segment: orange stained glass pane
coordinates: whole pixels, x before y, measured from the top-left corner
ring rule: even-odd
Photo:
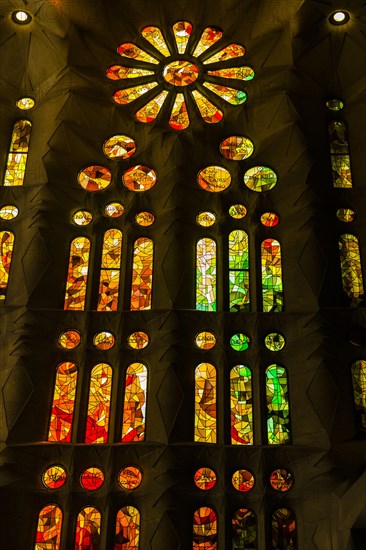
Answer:
[[[141,35],[157,49],[160,53],[166,57],[170,56],[170,51],[161,31],[158,27],[152,26],[148,26],[141,30]]]
[[[157,117],[165,101],[168,94],[167,90],[164,90],[160,93],[139,110],[136,113],[136,119],[141,122],[145,123],[149,123],[154,121]]]
[[[183,93],[177,93],[171,113],[169,121],[169,125],[175,130],[182,130],[186,129],[189,125],[190,121],[185,100]]]
[[[101,363],[95,366],[91,371],[87,417],[86,426],[85,443],[107,443],[108,436],[110,405],[112,382],[112,369],[109,364]]]
[[[108,68],[106,72],[107,77],[112,80],[119,80],[124,79],[137,78],[152,75],[154,74],[154,71],[137,68],[131,67],[127,67],[119,65],[115,65]]]
[[[0,208],[0,219],[9,221],[13,219],[18,216],[19,212],[19,210],[16,206],[12,205],[6,205]]]
[[[70,254],[66,288],[64,308],[66,310],[84,310],[85,306],[89,261],[90,247],[90,241],[84,237],[78,237],[72,241],[70,248]]]
[[[152,56],[136,45],[131,43],[123,43],[117,48],[117,52],[123,57],[128,57],[126,58],[138,60],[154,64],[158,64],[160,62],[156,58]]]
[[[42,481],[46,488],[53,489],[59,489],[65,484],[67,476],[66,471],[64,467],[60,465],[53,465],[45,470],[42,475]]]
[[[107,331],[103,331],[96,334],[95,335],[93,339],[93,343],[96,348],[103,351],[111,349],[115,344],[115,338],[113,334]]]
[[[119,284],[122,246],[122,234],[120,230],[116,229],[110,229],[105,232],[103,244],[100,281],[99,289],[97,311],[116,311],[118,307]]]
[[[103,485],[105,477],[103,472],[100,468],[96,467],[90,467],[82,471],[80,478],[80,484],[84,489],[89,491],[93,491],[97,490]]]
[[[351,234],[342,234],[339,239],[339,245],[341,269],[343,289],[349,298],[354,299],[362,298],[364,294],[363,277],[358,238]]]
[[[14,244],[14,233],[7,231],[1,231],[0,234],[0,303],[5,300],[8,284],[11,264],[13,252]]]
[[[126,159],[134,155],[136,148],[136,143],[131,137],[124,135],[118,134],[120,135],[115,135],[106,140],[103,145],[103,151],[105,155],[109,158],[114,159]]]
[[[247,137],[235,135],[236,136],[231,136],[223,140],[220,144],[220,153],[226,158],[230,160],[240,161],[249,158],[252,154],[254,150],[254,146],[252,141]]]
[[[216,443],[217,438],[216,415],[216,369],[211,363],[202,363],[195,369],[195,418],[194,441],[202,443]]]
[[[134,101],[154,88],[159,84],[155,81],[153,82],[147,83],[128,88],[122,90],[118,90],[114,93],[113,98],[116,103],[124,105],[130,103]]]
[[[114,550],[139,550],[140,523],[140,513],[134,506],[125,506],[118,511],[116,519],[116,526]]]
[[[142,472],[138,467],[134,466],[125,466],[119,473],[118,482],[122,489],[129,490],[133,490],[139,487],[142,481]]]
[[[130,310],[142,310],[151,309],[152,293],[153,265],[153,240],[144,237],[136,240],[134,245],[133,266],[132,277],[131,300]]]
[[[217,42],[223,36],[223,32],[218,28],[211,27],[207,27],[203,32],[195,49],[193,53],[193,57],[198,57]]]
[[[57,367],[50,422],[49,428],[48,441],[53,442],[70,442],[71,438],[74,409],[74,405],[78,373],[76,364],[72,362],[63,362]]]
[[[39,513],[38,518],[38,522],[34,550],[60,550],[62,521],[63,517],[61,509],[57,506],[52,504],[48,504]]]
[[[166,65],[163,70],[163,76],[166,81],[170,84],[174,86],[186,86],[191,84],[198,78],[199,72],[197,66],[186,60],[179,59],[181,60],[174,61]]]
[[[231,183],[231,176],[229,171],[224,168],[220,166],[208,166],[200,171],[197,178],[198,183],[204,190],[215,193],[223,191],[229,187]]]
[[[65,349],[73,349],[77,347],[80,343],[81,339],[81,336],[79,332],[75,330],[68,330],[61,333],[58,339],[58,342],[61,347]]]
[[[216,335],[211,332],[204,331],[197,334],[195,338],[195,342],[197,346],[201,349],[205,350],[209,350],[213,348],[215,346],[216,342]]]
[[[106,205],[104,210],[106,215],[113,218],[119,217],[123,215],[125,211],[124,205],[118,202],[113,202]]]
[[[73,219],[74,224],[81,226],[89,225],[92,221],[93,217],[92,213],[86,210],[79,210],[74,213],[72,220]]]
[[[231,369],[230,374],[231,430],[231,443],[234,445],[253,445],[253,424],[252,375],[250,369],[244,365],[237,365]]]
[[[100,550],[101,513],[94,507],[86,506],[79,513],[77,517],[76,532],[74,550]]]
[[[125,171],[122,177],[123,184],[131,191],[140,192],[146,191],[152,188],[155,184],[157,180],[157,176],[156,172],[152,169],[145,166],[137,165],[132,167]]]
[[[194,482],[197,487],[202,490],[206,491],[211,489],[215,486],[217,481],[217,477],[215,471],[207,467],[203,467],[205,468],[200,468],[195,472],[194,477]]]
[[[248,81],[252,80],[254,78],[255,74],[252,68],[247,66],[238,67],[230,68],[215,70],[207,71],[208,75],[214,76],[222,78],[227,78]]]
[[[198,108],[201,116],[203,120],[207,123],[217,123],[221,121],[223,117],[222,111],[218,108],[199,92],[196,90],[192,90],[192,94]]]
[[[208,89],[223,99],[227,102],[233,105],[240,105],[244,103],[247,99],[247,95],[244,91],[221,85],[215,84],[208,82],[204,82],[203,85]]]
[[[142,331],[136,331],[129,335],[128,340],[128,345],[132,348],[138,350],[144,349],[148,344],[149,342],[149,338],[148,334]]]
[[[217,53],[211,56],[205,61],[202,63],[207,64],[214,63],[224,61],[231,59],[237,58],[245,55],[246,51],[245,47],[239,44],[232,43],[221,50]]]
[[[155,215],[151,212],[146,211],[136,214],[135,219],[136,223],[141,226],[147,227],[153,224],[155,220]]]
[[[193,28],[191,23],[187,21],[179,21],[172,26],[173,31],[175,40],[177,48],[179,54],[184,54],[186,50],[189,40]]]
[[[275,213],[271,212],[267,212],[263,214],[262,213],[260,220],[263,225],[267,227],[273,227],[277,226],[280,220],[279,221],[279,216]]]
[[[254,488],[255,480],[253,474],[249,470],[243,469],[235,471],[232,477],[232,484],[235,489],[240,492],[248,492]]]
[[[123,411],[122,442],[125,443],[135,441],[143,441],[145,437],[146,407],[147,389],[147,369],[145,365],[141,363],[132,363],[127,369],[126,373],[125,390]]]
[[[19,120],[14,124],[9,151],[5,173],[4,182],[4,186],[19,186],[23,185],[27,159],[32,125],[30,121],[26,120]]]
[[[93,165],[85,168],[79,172],[78,177],[78,182],[85,190],[89,191],[94,192],[102,190],[106,188],[110,185],[112,177],[109,169],[105,167],[97,165]]]
[[[193,550],[217,550],[217,516],[214,510],[208,507],[202,507],[195,511],[193,521]]]

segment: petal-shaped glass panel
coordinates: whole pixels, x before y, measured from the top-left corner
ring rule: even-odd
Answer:
[[[117,52],[123,57],[125,57],[154,64],[158,64],[159,62],[158,60],[133,43],[123,43],[117,48]]]
[[[253,79],[255,75],[254,71],[251,67],[245,66],[237,67],[207,71],[208,75],[224,78],[236,79],[238,80],[249,81]]]
[[[255,550],[257,547],[257,523],[255,515],[251,510],[245,508],[241,508],[232,516],[232,550]]]
[[[201,116],[205,123],[217,123],[221,121],[223,117],[222,111],[218,108],[197,90],[192,90],[192,94],[198,108]]]
[[[183,93],[177,93],[174,104],[171,113],[169,121],[169,125],[175,130],[182,130],[186,129],[189,125],[190,121],[185,100]]]
[[[223,36],[223,32],[218,28],[211,27],[207,27],[203,32],[195,49],[193,53],[193,57],[198,57],[217,42]]]
[[[221,50],[217,53],[207,59],[203,64],[207,64],[219,62],[240,57],[245,55],[246,51],[245,47],[239,44],[232,43]]]
[[[136,78],[152,75],[154,74],[154,71],[148,70],[132,67],[127,67],[119,65],[113,65],[107,69],[106,74],[107,77],[112,80],[116,80]]]
[[[149,123],[154,121],[157,117],[165,101],[169,91],[164,90],[156,96],[144,106],[139,110],[137,112],[135,116],[138,121],[145,123]]]
[[[148,26],[141,30],[141,35],[155,47],[160,53],[166,57],[170,56],[170,51],[161,31],[158,27],[152,26]]]
[[[247,95],[244,91],[221,85],[215,84],[208,82],[204,82],[203,85],[208,89],[229,103],[233,105],[239,105],[244,103],[247,99]]]
[[[187,21],[179,21],[172,26],[177,49],[179,54],[184,54],[186,50],[192,30],[192,24]]]
[[[141,85],[139,85],[121,90],[116,91],[113,96],[115,102],[122,105],[130,103],[134,101],[145,94],[158,85],[156,81],[148,83]]]

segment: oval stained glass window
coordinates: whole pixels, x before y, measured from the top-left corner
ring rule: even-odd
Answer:
[[[200,226],[205,227],[209,227],[215,224],[216,222],[216,216],[213,212],[207,211],[205,212],[201,212],[197,215],[196,220],[196,221]]]
[[[197,346],[198,347],[203,350],[207,350],[211,349],[215,346],[216,342],[216,337],[213,333],[205,331],[197,334],[195,338],[195,342]]]
[[[293,475],[289,471],[285,469],[275,469],[270,475],[270,484],[272,488],[279,492],[287,492],[292,488],[294,481]]]
[[[155,217],[153,213],[146,211],[144,211],[137,214],[136,213],[135,219],[136,223],[141,226],[146,227],[147,227],[153,224],[155,220]]]
[[[61,333],[58,339],[58,342],[61,347],[65,349],[71,349],[75,348],[79,345],[81,340],[81,336],[79,332],[75,330],[70,329]]]
[[[194,483],[200,490],[207,491],[211,489],[216,485],[217,479],[216,473],[212,469],[207,467],[204,467],[197,470],[194,475]]]
[[[348,223],[354,221],[355,215],[354,211],[352,209],[346,208],[341,208],[337,210],[336,215],[339,220],[343,222]]]
[[[109,158],[114,159],[126,159],[133,156],[136,150],[136,143],[131,137],[124,135],[115,135],[106,140],[103,145],[103,151],[105,155]]]
[[[270,190],[276,185],[277,181],[277,176],[275,172],[270,168],[263,166],[258,166],[248,169],[244,175],[244,182],[247,187],[251,190],[257,192],[265,192]]]
[[[248,492],[254,488],[255,480],[253,474],[249,470],[243,469],[235,471],[232,477],[232,484],[235,489],[240,492]]]
[[[272,212],[267,212],[263,214],[262,213],[260,220],[263,225],[267,227],[274,227],[278,225],[280,220],[278,215]]]
[[[104,481],[104,475],[103,471],[99,468],[95,467],[91,467],[84,470],[81,474],[80,479],[80,483],[83,488],[89,491],[94,491],[98,489],[103,485]]]
[[[13,219],[18,216],[19,211],[17,207],[12,205],[6,205],[0,208],[0,219],[8,221]]]
[[[96,192],[102,190],[106,188],[110,185],[111,181],[111,173],[109,169],[105,167],[97,165],[93,165],[85,168],[79,172],[78,177],[78,183],[86,190],[92,192]]]
[[[137,331],[133,333],[128,337],[128,344],[131,348],[139,350],[143,349],[148,345],[149,341],[149,337],[145,332],[139,331]]]
[[[105,331],[103,331],[96,334],[95,335],[93,339],[93,343],[96,348],[103,351],[111,349],[115,344],[115,338],[113,334],[109,332]]]
[[[208,166],[200,171],[197,178],[198,183],[201,188],[207,191],[215,193],[224,191],[230,186],[231,182],[231,176],[228,170],[220,166]]]
[[[141,165],[137,165],[132,167],[125,171],[122,177],[123,184],[130,190],[136,192],[141,192],[146,191],[152,188],[155,184],[157,180],[156,172],[152,169]]]
[[[229,209],[229,214],[232,218],[237,219],[241,219],[245,217],[247,213],[247,210],[245,206],[241,204],[234,204],[236,205],[232,205]]]
[[[75,224],[81,226],[85,226],[91,223],[93,219],[93,217],[92,213],[86,210],[77,210],[73,215],[72,219],[74,223]]]
[[[139,467],[133,466],[126,466],[120,470],[118,477],[118,482],[122,489],[129,490],[133,490],[139,487],[141,483],[142,479],[142,472]]]
[[[271,351],[279,351],[283,349],[285,345],[285,338],[279,333],[269,333],[265,338],[264,342],[266,347]]]
[[[124,214],[125,210],[124,205],[118,202],[113,202],[108,204],[104,207],[104,211],[105,215],[112,218],[116,218],[121,216]]]
[[[33,98],[29,97],[23,97],[25,98],[20,98],[20,99],[16,101],[16,105],[19,109],[24,110],[29,110],[33,108],[35,104],[35,102]]]
[[[67,476],[66,471],[64,467],[60,465],[53,465],[45,470],[42,475],[42,481],[45,486],[50,489],[59,489],[65,484]]]
[[[242,333],[235,333],[237,334],[232,335],[230,339],[230,346],[236,351],[242,352],[248,349],[250,344],[250,337]]]
[[[182,87],[187,86],[195,82],[198,77],[199,73],[197,66],[186,60],[181,60],[181,59],[172,62],[166,65],[163,70],[163,77],[165,81],[174,86],[178,86]]]
[[[226,158],[230,160],[240,161],[245,159],[251,156],[254,150],[253,142],[249,139],[243,136],[230,136],[222,141],[220,144],[220,153]]]
[[[331,99],[326,101],[326,107],[330,110],[335,111],[339,111],[343,109],[344,107],[344,103],[342,100],[338,99]]]

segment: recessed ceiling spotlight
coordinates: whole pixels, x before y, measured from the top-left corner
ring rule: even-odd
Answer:
[[[340,10],[333,12],[329,17],[329,21],[334,25],[342,25],[348,22],[350,16],[348,12],[341,10]]]
[[[22,10],[17,10],[12,13],[12,18],[15,23],[23,25],[29,23],[32,19],[31,15],[29,13]]]

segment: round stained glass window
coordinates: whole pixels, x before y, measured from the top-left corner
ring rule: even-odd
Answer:
[[[229,187],[231,183],[231,176],[228,170],[220,166],[208,166],[200,171],[197,178],[198,183],[202,189],[211,192],[215,193],[223,191]]]
[[[288,471],[284,469],[275,469],[270,475],[270,484],[275,491],[283,492],[287,492],[292,488],[294,481],[293,475]]]
[[[106,140],[103,145],[103,151],[105,155],[109,158],[114,159],[126,159],[134,155],[136,148],[136,144],[134,140],[130,137],[125,135],[115,135]]]
[[[348,223],[354,221],[355,215],[354,211],[352,209],[346,208],[342,208],[337,210],[336,215],[339,220],[343,222]]]
[[[141,192],[146,191],[152,188],[155,184],[157,180],[156,172],[152,169],[141,165],[137,165],[132,167],[125,171],[122,177],[123,184],[130,190],[136,192]]]
[[[104,475],[103,471],[99,468],[95,467],[91,467],[84,470],[81,474],[80,479],[80,483],[83,488],[89,491],[94,491],[98,489],[103,485],[104,481]]]
[[[29,110],[33,108],[35,104],[35,102],[33,98],[27,97],[25,97],[18,100],[17,99],[16,105],[19,109],[24,110]]]
[[[210,468],[204,467],[206,468],[200,468],[195,472],[194,477],[194,482],[197,487],[201,490],[206,491],[212,489],[216,485],[217,479],[216,473]]]
[[[331,99],[326,101],[326,107],[330,110],[335,111],[339,111],[343,109],[344,107],[344,103],[342,100],[338,99]]]
[[[146,227],[147,227],[153,224],[155,220],[155,217],[153,213],[146,211],[136,214],[135,219],[136,223],[141,226]]]
[[[65,349],[71,349],[75,348],[80,344],[81,340],[81,336],[79,332],[75,330],[68,330],[61,333],[58,339],[58,342],[61,347]]]
[[[139,331],[132,333],[128,338],[128,344],[131,348],[139,350],[143,349],[148,345],[149,341],[149,337],[146,333],[141,331]]]
[[[64,467],[60,465],[53,465],[45,470],[42,475],[42,481],[45,486],[50,489],[59,489],[65,484],[67,476],[66,471]]]
[[[141,483],[142,479],[142,472],[138,467],[134,466],[125,466],[119,473],[118,478],[118,482],[122,489],[129,490],[133,490],[139,487]]]
[[[245,217],[247,213],[247,210],[245,206],[241,204],[234,204],[236,205],[232,205],[229,209],[229,214],[232,218],[237,219],[241,219]]]
[[[88,191],[95,192],[102,190],[106,188],[110,185],[112,177],[110,171],[105,167],[97,165],[92,165],[81,170],[78,175],[78,182],[84,189]]]
[[[18,216],[19,211],[17,207],[12,205],[6,205],[0,208],[0,219],[4,220],[9,221],[13,219]]]
[[[195,342],[197,346],[198,347],[203,350],[207,350],[211,349],[215,346],[216,342],[216,337],[213,333],[205,331],[197,334],[195,338]]]
[[[93,219],[93,217],[92,213],[86,210],[77,210],[73,215],[73,222],[77,225],[81,226],[85,226],[91,223]]]
[[[271,351],[279,351],[283,349],[285,345],[285,339],[281,334],[277,333],[269,333],[265,338],[264,342],[266,347]]]
[[[253,489],[255,481],[253,474],[249,470],[242,469],[235,471],[232,477],[232,484],[235,489],[240,492],[248,492]]]
[[[278,225],[279,223],[279,216],[276,214],[272,212],[267,212],[263,214],[262,215],[260,219],[260,220],[263,225],[267,227],[274,227]]]
[[[96,334],[93,339],[93,343],[96,348],[100,350],[108,350],[112,348],[115,344],[115,338],[113,334],[109,332],[105,331],[103,331]]]
[[[197,215],[196,220],[199,225],[203,227],[209,227],[215,224],[216,222],[216,215],[212,212],[207,211],[205,212],[201,212]]]
[[[257,166],[249,169],[244,175],[244,182],[247,187],[251,190],[257,192],[265,192],[270,190],[276,185],[277,181],[277,176],[275,172],[271,169],[267,167],[263,166]]]
[[[250,337],[242,333],[235,333],[237,334],[232,335],[230,339],[230,346],[236,351],[242,352],[248,349],[250,344]]]
[[[231,136],[223,140],[220,144],[220,153],[226,158],[231,160],[240,161],[245,159],[251,156],[254,150],[253,142],[249,139],[243,136]]]
[[[113,218],[116,218],[121,216],[124,214],[125,210],[124,206],[121,203],[117,202],[113,202],[106,205],[104,211],[106,216]]]

